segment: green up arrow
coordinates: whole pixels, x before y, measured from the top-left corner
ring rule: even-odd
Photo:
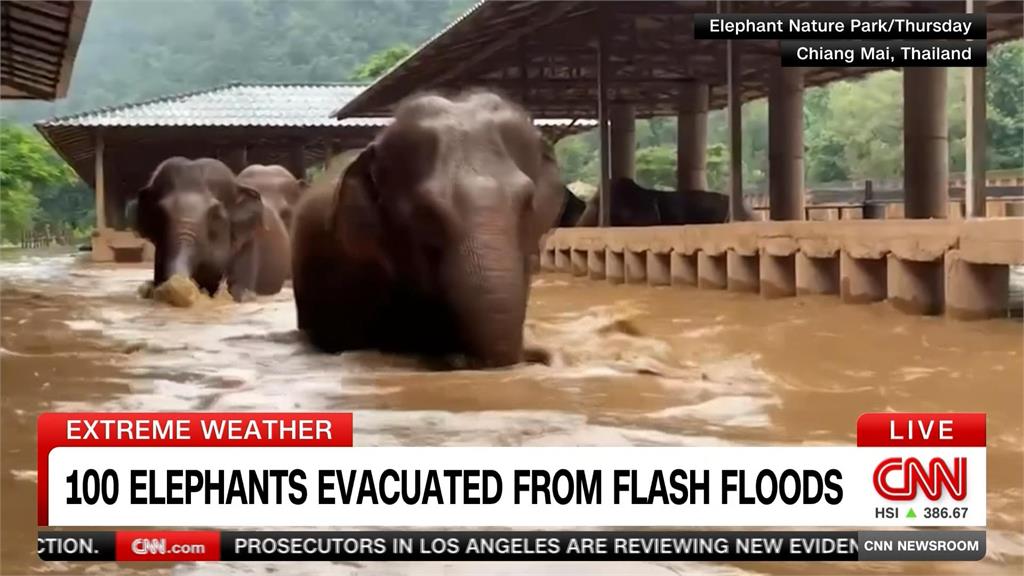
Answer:
[[[907,514],[906,518],[916,518],[916,515],[913,509],[911,508],[909,508]]]

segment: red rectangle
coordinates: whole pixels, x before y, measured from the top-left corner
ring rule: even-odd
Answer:
[[[352,446],[352,413],[285,412],[275,413],[214,412],[206,413],[42,413],[37,420],[37,521],[39,526],[47,526],[48,455],[53,448],[67,446],[92,447],[110,446],[189,447],[348,447]],[[220,437],[211,433],[220,430]]]
[[[216,531],[117,531],[115,538],[115,558],[117,562],[131,561],[168,562],[213,561],[220,560],[220,533]]]
[[[907,447],[986,447],[986,415],[982,413],[865,413],[857,419],[857,445],[863,447],[899,446]]]

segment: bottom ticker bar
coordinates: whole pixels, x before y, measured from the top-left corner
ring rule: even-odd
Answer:
[[[41,560],[80,561],[344,561],[805,561],[981,560],[985,555],[985,531],[976,530],[928,531],[468,531],[334,531],[199,531],[39,532],[37,548]]]

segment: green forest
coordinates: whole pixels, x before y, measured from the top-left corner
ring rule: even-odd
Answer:
[[[99,0],[93,4],[67,99],[53,103],[5,101],[2,105],[0,184],[0,236],[11,241],[42,225],[72,227],[86,234],[92,221],[92,195],[29,124],[41,119],[240,81],[249,82],[332,82],[373,80],[471,6],[474,0],[213,1]],[[805,92],[805,154],[808,186],[830,182],[900,178],[902,161],[902,90],[900,73],[888,70],[855,82],[840,82]],[[989,55],[988,82],[989,169],[1024,168],[1024,43],[1017,41],[994,49]],[[659,118],[637,123],[637,168],[640,184],[671,189],[675,179],[675,118]],[[747,188],[756,189],[764,184],[767,166],[767,106],[763,100],[744,106],[744,180]],[[563,139],[557,148],[565,180],[597,182],[597,134],[589,133]],[[961,70],[949,71],[950,169],[957,172],[964,168],[964,85]],[[726,182],[727,126],[723,112],[713,112],[709,117],[708,185],[720,190]]]

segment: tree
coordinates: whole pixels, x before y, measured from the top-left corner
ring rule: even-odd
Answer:
[[[637,150],[635,157],[635,169],[637,183],[645,187],[666,190],[675,190],[677,181],[676,174],[676,147],[660,146],[652,146]]]
[[[15,241],[25,232],[30,230],[39,208],[38,190],[45,187],[55,186],[73,181],[73,173],[39,136],[13,124],[3,123],[0,127],[0,236],[9,241]]]
[[[382,75],[404,59],[411,53],[412,49],[407,44],[400,44],[372,54],[366,62],[356,69],[351,78],[357,81],[371,81]]]

